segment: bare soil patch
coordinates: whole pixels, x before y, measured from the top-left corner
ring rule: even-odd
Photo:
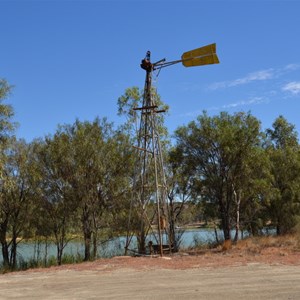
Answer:
[[[240,242],[227,251],[221,249],[203,250],[192,250],[163,257],[117,257],[79,264],[67,265],[45,269],[34,269],[0,275],[0,299],[165,299],[296,299],[300,299],[300,253],[297,240],[291,239],[282,240],[270,238],[263,240],[248,240]]]

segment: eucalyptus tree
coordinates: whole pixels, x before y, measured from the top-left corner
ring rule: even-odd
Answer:
[[[253,149],[250,157],[244,161],[245,165],[241,171],[243,176],[240,176],[239,181],[241,188],[237,190],[234,190],[234,200],[236,209],[235,222],[236,220],[235,227],[236,230],[234,240],[238,240],[238,231],[246,230],[251,235],[259,235],[268,222],[269,221],[265,209],[265,204],[268,200],[271,192],[270,181],[271,176],[270,171],[270,163],[261,144]]]
[[[231,115],[225,112],[221,112],[219,116],[209,117],[205,112],[186,126],[180,127],[175,134],[177,141],[177,149],[182,152],[182,157],[187,168],[194,178],[194,188],[197,192],[208,204],[212,204],[218,208],[218,213],[220,218],[225,240],[231,240],[231,229],[234,225],[238,226],[239,222],[240,205],[245,193],[245,188],[251,179],[249,176],[257,152],[256,151],[260,144],[260,122],[249,113],[238,113]]]
[[[107,163],[105,172],[106,176],[105,186],[106,192],[102,195],[105,196],[107,205],[106,214],[108,218],[108,222],[105,223],[107,228],[111,230],[110,235],[120,234],[124,234],[127,228],[128,216],[128,208],[130,204],[130,198],[131,192],[130,187],[133,170],[134,158],[132,148],[130,141],[130,136],[122,131],[121,128],[113,131],[107,142],[107,153],[105,155]]]
[[[3,182],[2,183],[3,175],[3,168],[5,164],[6,154],[7,145],[8,139],[11,135],[15,127],[11,120],[14,114],[13,108],[9,105],[3,103],[3,101],[9,96],[12,87],[8,84],[6,80],[2,79],[0,79],[0,183],[2,186]]]
[[[139,127],[139,123],[138,110],[133,109],[142,106],[144,91],[136,87],[132,87],[126,89],[123,95],[119,97],[117,102],[118,108],[118,115],[125,117],[125,121],[126,120],[122,126],[122,130],[127,131],[134,142],[138,137]],[[165,120],[165,113],[157,114],[157,128],[161,137],[163,143],[167,142],[168,133],[167,129],[164,124]],[[151,95],[154,104],[158,106],[160,110],[168,111],[169,107],[162,101],[160,95],[155,91],[157,90],[152,86]]]
[[[11,105],[5,104],[3,102],[9,95],[11,91],[12,87],[13,86],[10,86],[6,80],[2,79],[0,79],[0,147],[2,148],[6,140],[10,135],[14,129],[16,125],[12,122],[11,118],[13,117],[14,113],[13,109]]]
[[[88,260],[96,256],[97,250],[99,229],[109,229],[109,221],[114,218],[128,189],[128,172],[130,172],[130,149],[126,143],[127,139],[122,133],[114,130],[112,124],[108,123],[106,119],[101,120],[97,118],[92,122],[81,122],[78,120],[72,125],[66,125],[61,127],[61,133],[67,137],[71,151],[70,160],[70,165],[71,175],[68,181],[72,190],[73,200],[77,207],[79,213],[84,241],[85,248],[84,259]],[[93,252],[91,247],[93,244]]]
[[[34,216],[35,202],[38,185],[38,174],[34,160],[33,147],[27,144],[23,141],[18,141],[14,139],[10,139],[10,147],[7,153],[7,158],[3,170],[3,176],[0,194],[1,199],[0,214],[0,241],[2,245],[2,252],[4,265],[15,269],[17,262],[17,246],[20,241],[29,234]]]
[[[7,198],[5,195],[8,185],[8,179],[6,175],[6,171],[8,156],[7,157],[8,152],[9,142],[15,126],[14,125],[11,120],[14,114],[13,108],[9,105],[2,103],[8,97],[10,93],[12,88],[5,79],[0,79],[0,240],[2,247],[2,253],[3,257],[4,265],[9,266],[10,264],[7,239],[8,223],[9,222],[8,217],[9,213],[6,207],[7,203]]]
[[[12,86],[9,85],[6,80],[2,79],[0,79],[0,179],[1,181],[3,175],[2,173],[5,160],[7,145],[8,147],[8,141],[15,128],[15,124],[12,122],[12,118],[14,114],[14,113],[13,109],[11,105],[5,104],[3,102],[9,95],[11,92]]]
[[[168,158],[166,162],[167,168],[167,175],[168,183],[167,181],[168,189],[168,209],[169,231],[169,237],[170,241],[173,246],[175,252],[179,251],[182,236],[184,231],[180,225],[183,225],[184,220],[183,216],[186,206],[191,205],[195,206],[196,202],[194,197],[192,188],[193,184],[193,178],[191,174],[187,169],[184,162],[182,152],[178,148],[174,147],[175,148],[170,149],[168,154]]]
[[[284,234],[290,232],[294,226],[296,221],[296,216],[300,214],[300,149],[298,141],[297,133],[295,130],[295,126],[287,122],[287,121],[283,116],[279,116],[274,122],[272,128],[266,131],[268,142],[266,147],[266,151],[269,157],[271,166],[272,182],[271,180],[272,192],[271,196],[267,204],[267,208],[273,224],[276,226],[277,234]]]
[[[36,141],[37,157],[41,179],[40,182],[40,198],[39,205],[41,210],[42,218],[37,217],[36,222],[38,234],[48,236],[50,232],[54,235],[57,251],[57,263],[59,266],[62,262],[63,252],[66,246],[71,239],[76,227],[77,209],[77,204],[73,199],[73,190],[70,181],[73,175],[74,170],[73,151],[69,137],[62,131],[59,128],[53,137],[49,136],[43,141]]]

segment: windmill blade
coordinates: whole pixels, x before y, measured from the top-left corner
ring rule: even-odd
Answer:
[[[186,67],[200,66],[203,65],[214,64],[218,64],[219,62],[219,60],[216,54],[214,54],[216,53],[200,57],[192,58],[184,60],[182,60],[182,64]]]
[[[214,42],[213,44],[207,45],[203,47],[199,48],[189,51],[186,52],[182,54],[181,59],[184,60],[194,58],[201,56],[209,55],[212,54],[216,53],[216,45]]]
[[[213,44],[207,45],[203,47],[199,48],[183,53],[181,57],[183,65],[186,67],[197,66],[211,64],[219,63],[219,60],[216,54],[216,45],[214,42]]]
[[[182,62],[182,64],[186,67],[198,66],[212,64],[216,64],[220,62],[216,53],[216,43],[213,43],[200,48],[199,48],[183,53],[181,57],[181,60],[166,62],[165,59],[159,61],[153,64],[153,70],[158,70],[165,67]]]

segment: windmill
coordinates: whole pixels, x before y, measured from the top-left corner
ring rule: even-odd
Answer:
[[[139,128],[137,138],[137,145],[132,147],[136,150],[135,161],[135,167],[132,191],[131,205],[128,222],[128,229],[125,248],[125,255],[129,250],[141,255],[145,255],[148,247],[150,254],[154,251],[158,253],[162,256],[165,249],[172,253],[172,242],[168,237],[167,189],[162,149],[158,123],[158,114],[165,112],[165,110],[159,108],[154,98],[152,87],[152,72],[179,63],[186,67],[200,66],[219,63],[216,51],[216,44],[211,44],[206,46],[183,53],[180,60],[167,62],[165,58],[152,64],[150,51],[147,51],[145,58],[141,62],[141,68],[146,71],[146,75],[142,105],[133,109],[140,113]],[[129,248],[135,235],[138,246],[138,250],[136,251]],[[148,244],[146,242],[150,235],[154,237],[154,242],[149,240]],[[149,212],[149,206],[153,209]]]

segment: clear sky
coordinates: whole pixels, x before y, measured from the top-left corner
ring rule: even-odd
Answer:
[[[171,107],[166,122],[170,132],[194,119],[205,109],[211,116],[224,112],[249,111],[261,121],[263,129],[271,127],[276,117],[281,114],[300,131],[300,1],[263,1],[182,1],[125,1],[82,1],[52,1],[0,0],[0,76],[15,86],[12,94],[6,102],[15,108],[15,120],[20,124],[16,135],[29,141],[55,132],[58,124],[72,124],[76,118],[92,121],[96,116],[106,117],[117,125],[122,121],[117,115],[117,100],[128,87],[137,86],[143,89],[145,73],[139,65],[147,50],[151,50],[153,62],[161,59],[178,60],[183,52],[216,42],[220,64],[190,68],[186,68],[179,64],[162,70],[158,78],[153,79],[161,98]]]

